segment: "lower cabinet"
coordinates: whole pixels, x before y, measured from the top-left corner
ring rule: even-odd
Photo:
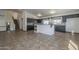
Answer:
[[[27,26],[27,31],[34,30],[34,26]]]
[[[65,26],[59,25],[55,25],[55,31],[60,32],[65,32]]]

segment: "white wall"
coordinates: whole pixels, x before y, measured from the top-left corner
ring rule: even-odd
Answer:
[[[0,31],[5,31],[6,29],[6,21],[5,16],[0,16]]]
[[[10,28],[11,30],[15,30],[15,27],[12,19],[11,12],[6,10],[0,10],[0,31],[6,31],[6,23],[9,22],[10,22]]]
[[[6,29],[6,18],[5,11],[4,10],[0,10],[0,31],[5,31]]]
[[[68,32],[72,32],[79,33],[79,18],[69,18],[68,20],[67,18],[66,27],[66,31]]]

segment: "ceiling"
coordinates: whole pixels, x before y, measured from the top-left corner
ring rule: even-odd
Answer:
[[[79,9],[25,9],[26,11],[30,13],[35,15],[36,17],[38,13],[39,14],[42,14],[42,16],[39,16],[42,18],[43,17],[56,16],[62,15],[75,14],[79,14]],[[8,9],[10,10],[18,12],[20,12],[24,9]],[[54,11],[56,12],[52,14],[49,12]]]
[[[41,17],[54,16],[55,15],[66,14],[79,13],[79,9],[26,9],[27,11],[28,12],[33,14],[37,16],[38,13],[39,15],[39,13],[43,15]],[[55,13],[53,14],[50,13],[50,11],[55,11]]]

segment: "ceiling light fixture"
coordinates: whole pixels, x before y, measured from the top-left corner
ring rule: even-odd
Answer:
[[[50,11],[50,15],[51,14],[57,13],[54,11]]]
[[[42,14],[37,14],[37,16],[42,16]]]

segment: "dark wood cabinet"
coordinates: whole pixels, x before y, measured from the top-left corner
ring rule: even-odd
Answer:
[[[55,25],[55,31],[60,32],[65,32],[66,30],[65,31],[65,26],[63,25]]]

